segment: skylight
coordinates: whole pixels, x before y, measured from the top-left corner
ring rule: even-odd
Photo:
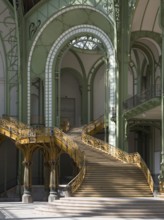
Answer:
[[[71,44],[75,47],[80,49],[89,50],[96,50],[98,49],[98,45],[102,44],[101,43],[100,40],[99,40],[96,38],[92,36],[82,36],[78,38],[77,38],[73,40],[72,40]]]

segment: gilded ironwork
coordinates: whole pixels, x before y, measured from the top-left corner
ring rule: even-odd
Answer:
[[[82,136],[82,140],[87,144],[104,152],[111,155],[119,160],[120,160],[125,163],[131,163],[135,164],[139,167],[140,167],[146,178],[150,188],[153,193],[154,187],[154,183],[150,172],[146,164],[138,152],[134,153],[128,153],[103,141],[95,138],[92,136],[90,135],[92,135],[103,128],[104,124],[103,119],[103,117],[100,117],[99,120],[94,121],[88,125],[83,128]]]
[[[83,161],[82,167],[80,171],[76,177],[68,183],[67,187],[70,186],[71,193],[75,193],[77,190],[81,185],[81,184],[83,181],[85,177],[86,169],[85,162],[85,158]]]
[[[38,147],[44,148],[45,153],[45,162],[53,167],[55,165],[59,155],[59,147],[63,151],[69,154],[71,158],[72,158],[79,169],[78,175],[68,184],[71,190],[71,193],[75,192],[81,184],[84,178],[85,174],[85,161],[84,152],[81,151],[76,143],[63,132],[57,128],[47,128],[43,127],[35,129],[30,127],[23,123],[18,121],[14,118],[6,116],[0,119],[0,132],[1,134],[10,138],[16,141],[16,146],[23,152],[25,164],[26,166],[30,160],[31,162],[33,153]]]

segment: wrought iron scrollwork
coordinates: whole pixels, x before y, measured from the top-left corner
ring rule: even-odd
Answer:
[[[146,164],[138,152],[132,153],[128,153],[101,140],[97,139],[92,136],[91,135],[95,133],[99,130],[103,128],[104,124],[103,119],[103,117],[100,117],[98,120],[94,121],[88,125],[83,128],[82,137],[83,142],[106,153],[111,155],[119,160],[123,161],[125,163],[133,163],[140,167],[146,178],[150,188],[153,193],[154,187],[154,183],[150,172]]]
[[[35,22],[31,22],[29,26],[29,38],[32,39],[32,38],[35,34],[38,29],[41,25],[41,21],[39,18],[36,22],[35,24]]]

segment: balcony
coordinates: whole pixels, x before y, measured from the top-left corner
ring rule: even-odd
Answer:
[[[128,111],[140,105],[141,105],[146,102],[154,100],[152,101],[156,100],[154,99],[160,100],[161,94],[161,85],[152,85],[150,88],[139,94],[137,94],[131,97],[123,102],[123,106],[125,111]]]

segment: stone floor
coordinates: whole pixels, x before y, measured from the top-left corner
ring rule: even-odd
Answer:
[[[41,211],[40,207],[44,207],[48,205],[48,203],[46,202],[36,202],[29,204],[25,204],[21,202],[0,202],[0,219],[11,219],[18,220],[16,219],[29,220],[78,220],[85,220],[94,219],[98,220],[103,219],[115,219],[119,220],[124,219],[130,220],[149,219],[155,219],[157,220],[164,219],[164,215],[160,217],[158,215],[150,217],[151,216],[142,216],[142,218],[140,218],[133,216],[134,217],[125,216],[119,217],[121,216],[118,212],[114,213],[114,216],[95,216],[97,215],[85,216],[81,215],[77,216],[65,216],[64,213],[59,215],[57,213],[53,212],[45,211],[43,210]],[[147,199],[149,200],[154,200],[154,202],[160,201],[164,204],[164,199],[155,198]]]

